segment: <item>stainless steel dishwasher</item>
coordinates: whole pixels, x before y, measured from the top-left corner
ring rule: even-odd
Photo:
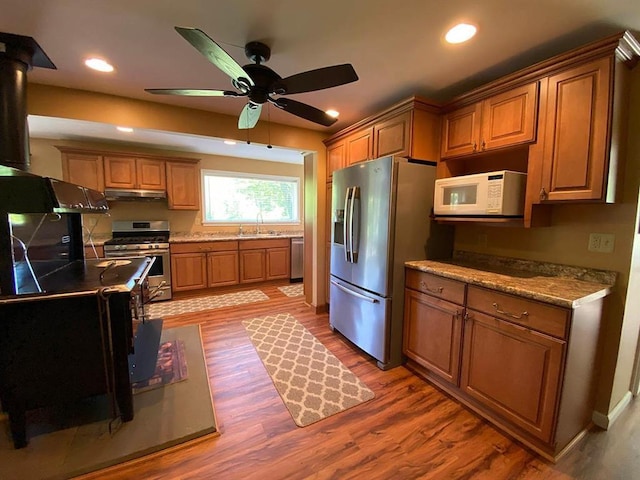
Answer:
[[[290,264],[291,266],[290,279],[292,282],[299,281],[303,281],[304,259],[304,237],[296,237],[291,239],[291,260]]]

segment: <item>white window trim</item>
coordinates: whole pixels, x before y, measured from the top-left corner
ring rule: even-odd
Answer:
[[[202,225],[229,226],[235,226],[252,223],[247,221],[227,222],[210,221],[206,219],[205,177],[208,175],[223,176],[235,178],[241,177],[246,178],[271,180],[274,181],[282,181],[295,182],[297,186],[298,196],[298,207],[297,211],[298,217],[297,221],[287,222],[272,222],[265,220],[263,224],[272,226],[285,225],[283,226],[302,225],[302,220],[301,215],[303,206],[302,201],[301,181],[299,177],[295,176],[274,175],[242,172],[218,170],[206,169],[201,169],[201,177]]]

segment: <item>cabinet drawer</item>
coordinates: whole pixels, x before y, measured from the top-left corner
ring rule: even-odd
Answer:
[[[238,250],[238,241],[217,241],[215,242],[201,242],[179,243],[170,244],[170,250],[172,254],[183,253],[196,253],[209,252]]]
[[[264,249],[282,247],[288,247],[290,244],[290,238],[281,238],[279,239],[250,240],[243,240],[239,241],[239,249],[241,250]]]
[[[406,287],[440,298],[462,305],[464,304],[465,294],[465,283],[412,269],[406,269]]]
[[[508,294],[501,293],[474,286],[468,286],[467,307],[471,309],[477,310],[502,319],[560,338],[566,338],[570,314],[568,310]]]

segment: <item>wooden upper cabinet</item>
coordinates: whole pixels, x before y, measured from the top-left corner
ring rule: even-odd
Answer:
[[[199,166],[195,164],[183,162],[173,162],[167,161],[166,166],[167,196],[169,208],[179,210],[199,210],[200,206],[200,189]]]
[[[327,172],[327,181],[332,181],[332,176],[334,171],[343,168],[346,164],[346,150],[344,141],[340,141],[327,147],[326,157],[327,165],[326,174]]]
[[[105,184],[106,188],[129,188],[153,190],[166,190],[165,161],[156,159],[126,157],[122,156],[104,156]]]
[[[101,155],[93,154],[88,154],[62,151],[62,160],[63,180],[72,183],[99,191],[104,191],[105,185],[104,179],[103,160]]]
[[[346,149],[346,165],[351,165],[360,162],[368,160],[373,158],[373,128],[369,128],[347,137],[345,141]]]
[[[161,160],[141,158],[136,158],[136,166],[137,188],[149,190],[166,190],[166,184],[165,161]]]
[[[412,117],[411,112],[405,112],[375,125],[374,132],[376,158],[391,155],[406,156],[410,156],[411,137],[411,121]]]
[[[442,157],[449,157],[470,154],[477,152],[481,125],[480,121],[482,109],[480,103],[478,103],[458,109],[448,114],[443,117],[442,142]]]
[[[327,148],[327,182],[332,181],[333,171],[359,162],[390,155],[404,156],[415,159],[436,161],[439,155],[440,137],[440,106],[418,97],[411,97],[378,114],[366,119],[325,141]]]
[[[136,173],[135,158],[115,156],[104,156],[105,187],[110,188],[127,188],[131,189],[136,188]]]
[[[612,57],[607,57],[562,72],[548,78],[548,98],[546,112],[546,127],[544,141],[543,166],[543,189],[541,193],[541,200],[604,200],[606,195],[605,186],[609,164],[610,137],[612,98]]]
[[[494,96],[482,102],[482,121],[480,145],[480,150],[489,150],[519,144],[532,142],[536,140],[536,134],[538,103],[538,95],[539,83],[535,82]]]
[[[442,150],[441,154],[443,158],[472,154],[536,141],[536,134],[538,103],[538,81],[533,83],[492,96],[480,102],[457,109],[444,116],[443,121]]]

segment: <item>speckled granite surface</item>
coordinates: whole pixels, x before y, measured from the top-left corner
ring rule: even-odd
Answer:
[[[407,267],[441,276],[548,303],[563,307],[573,308],[592,300],[603,297],[609,294],[617,276],[616,272],[598,270],[503,257],[497,257],[477,254],[469,252],[455,252],[453,259],[436,261],[428,260],[405,262]]]
[[[226,233],[213,233],[199,232],[195,233],[187,232],[181,232],[171,233],[169,241],[171,243],[202,242],[215,241],[242,240],[280,238],[287,238],[302,237],[304,232],[285,231],[287,232],[266,233],[262,234],[249,233],[241,235]]]

